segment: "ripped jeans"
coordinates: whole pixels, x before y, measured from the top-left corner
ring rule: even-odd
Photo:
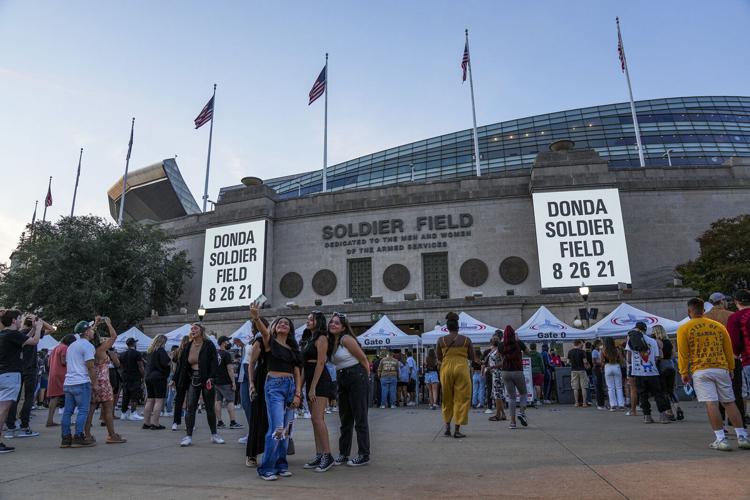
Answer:
[[[294,419],[295,411],[289,407],[293,400],[295,391],[295,382],[292,376],[282,377],[268,376],[265,383],[265,397],[269,427],[265,437],[265,446],[262,461],[257,470],[260,475],[277,474],[288,470],[287,453],[289,438]]]

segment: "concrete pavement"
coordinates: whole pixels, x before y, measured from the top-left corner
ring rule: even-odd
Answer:
[[[93,448],[59,449],[59,428],[43,429],[43,411],[32,422],[41,437],[3,440],[18,449],[13,453],[0,455],[0,496],[3,500],[39,498],[109,499],[158,497],[162,499],[251,498],[333,498],[356,495],[372,498],[437,497],[486,498],[662,498],[750,498],[750,451],[717,452],[707,447],[713,437],[703,408],[696,403],[685,403],[686,421],[665,425],[642,425],[640,417],[628,417],[623,413],[552,405],[528,411],[530,427],[510,431],[506,422],[489,422],[481,411],[472,411],[465,439],[444,438],[439,410],[403,408],[370,411],[372,465],[356,469],[342,466],[320,475],[301,467],[314,453],[310,420],[299,420],[295,431],[296,455],[289,458],[293,477],[266,483],[244,465],[244,446],[236,442],[245,430],[222,431],[226,445],[210,445],[205,415],[199,415],[192,448],[178,448],[182,432],[140,430],[140,422],[116,422],[116,428],[129,442],[121,445],[106,445],[104,428],[94,430],[100,444]],[[338,415],[327,416],[335,456],[337,451]]]

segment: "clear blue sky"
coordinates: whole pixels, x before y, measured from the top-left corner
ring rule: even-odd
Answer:
[[[181,170],[198,203],[202,197],[208,127],[195,131],[191,122],[209,98],[213,82],[218,84],[210,197],[214,200],[220,187],[235,184],[246,174],[268,178],[322,167],[322,99],[308,108],[307,94],[329,51],[329,163],[333,164],[393,146],[470,127],[471,115],[468,85],[462,85],[460,67],[464,27],[470,30],[479,125],[553,111],[627,100],[627,88],[617,60],[614,16],[620,16],[636,99],[686,95],[750,95],[749,50],[750,3],[746,1],[577,1],[503,2],[499,1],[263,2],[132,1],[126,2],[0,0],[0,94],[5,98],[0,123],[0,156],[5,190],[0,212],[0,261],[6,261],[24,225],[31,220],[35,199],[43,203],[49,175],[53,176],[54,205],[48,210],[48,219],[56,219],[70,211],[79,147],[85,148],[76,213],[109,216],[105,191],[122,175],[131,116],[137,117],[131,168],[138,168],[177,154]]]

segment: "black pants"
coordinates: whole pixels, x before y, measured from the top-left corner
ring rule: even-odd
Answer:
[[[183,407],[185,400],[187,392],[187,387],[176,384],[175,392],[175,396],[173,406],[173,423],[180,425],[182,420],[182,415]]]
[[[133,407],[137,406],[142,394],[142,388],[140,379],[134,380],[124,379],[122,386],[122,400],[121,411],[124,413],[130,409],[131,402]]]
[[[744,422],[745,414],[746,410],[744,400],[742,396],[742,389],[743,371],[741,362],[739,360],[735,360],[735,366],[732,381],[732,385],[735,402],[743,420],[743,427],[745,427]],[[727,421],[724,406],[723,405],[719,405],[722,419],[722,421]]]
[[[595,379],[595,387],[597,406],[600,407],[604,407],[605,403],[604,375],[602,366],[596,366],[593,368],[593,372]]]
[[[487,369],[485,375],[485,399],[487,402],[487,406],[486,404],[487,409],[493,409],[495,402],[493,398],[493,390],[492,375],[491,370]]]
[[[660,378],[657,374],[656,376],[635,377],[640,405],[644,415],[651,415],[651,406],[649,401],[649,397],[654,397],[659,413],[664,412],[670,409],[670,405],[662,389]]]
[[[192,436],[195,423],[195,418],[200,397],[202,395],[211,434],[216,434],[215,395],[215,388],[212,386],[210,390],[206,389],[204,384],[197,387],[191,384],[187,391],[187,412],[185,417],[186,423],[186,435]]]
[[[660,367],[660,379],[665,396],[668,400],[676,404],[680,404],[675,394],[675,386],[676,370],[671,367],[662,370]]]
[[[24,401],[20,411],[21,428],[28,428],[29,424],[31,408],[34,402],[34,398],[37,379],[36,373],[22,374],[22,386],[19,390],[18,396],[11,406],[6,419],[6,424],[9,429],[15,428],[16,419],[18,408],[18,403],[23,393]]]
[[[360,364],[337,371],[339,415],[341,424],[340,428],[339,451],[342,456],[350,456],[352,444],[353,430],[356,429],[358,449],[358,454],[369,458],[370,448],[368,417],[368,405],[369,383],[364,369]]]

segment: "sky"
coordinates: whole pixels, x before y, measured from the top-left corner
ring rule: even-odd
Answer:
[[[418,0],[408,1],[272,1],[52,1],[0,0],[0,94],[4,99],[0,121],[0,164],[4,190],[0,213],[0,262],[7,262],[39,199],[41,218],[48,181],[52,175],[53,204],[46,213],[50,221],[70,214],[79,150],[85,148],[75,214],[95,214],[111,221],[105,192],[123,175],[131,117],[137,118],[130,168],[137,169],[174,156],[199,205],[203,192],[209,126],[194,130],[193,120],[217,87],[209,199],[216,199],[220,187],[237,184],[246,175],[269,178],[317,169],[322,167],[323,100],[308,106],[308,93],[329,52],[329,165],[395,146],[472,127],[469,86],[460,82],[465,28],[469,28],[478,125],[569,109],[627,101],[627,86],[617,58],[615,16],[620,16],[635,99],[696,95],[750,95],[750,70],[747,31],[750,21],[749,1],[544,1],[530,2]]]

